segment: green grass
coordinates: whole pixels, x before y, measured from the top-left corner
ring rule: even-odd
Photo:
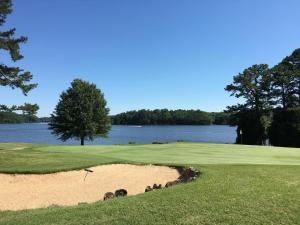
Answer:
[[[179,143],[159,145],[124,145],[102,146],[58,146],[6,143],[0,144],[0,172],[5,173],[45,173],[82,168],[97,165],[115,162],[147,163],[158,164],[187,164],[185,165],[194,164],[198,165],[209,164],[259,164],[282,165],[300,165],[300,149],[290,148],[283,148],[252,146],[230,145],[198,143]]]
[[[69,151],[67,147],[53,146],[40,145],[22,144],[0,144],[0,172],[5,173],[46,173],[70,170],[83,168],[90,167],[90,166],[116,162],[116,160],[100,154],[95,151],[79,150],[71,150]]]
[[[0,144],[0,171],[7,173],[43,173],[82,168],[102,164],[118,162],[163,164],[174,165],[192,165],[201,170],[203,174],[197,181],[189,184],[182,184],[172,188],[125,198],[85,205],[70,207],[62,207],[11,212],[0,212],[0,224],[10,225],[15,224],[29,225],[33,224],[44,225],[63,225],[128,224],[133,225],[152,224],[170,225],[178,224],[300,224],[300,149],[296,149],[250,146],[206,144],[200,143],[181,143],[162,145],[132,145],[110,146],[54,146],[23,144]]]

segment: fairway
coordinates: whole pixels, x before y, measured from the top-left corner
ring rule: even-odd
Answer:
[[[96,224],[160,224],[164,225],[173,224],[300,224],[300,151],[296,149],[253,146],[209,144],[201,143],[178,143],[158,145],[123,145],[101,146],[62,146],[36,145],[21,143],[1,143],[0,148],[0,173],[32,173],[39,174],[73,170],[105,164],[121,163],[179,165],[194,166],[203,173],[195,182],[183,184],[170,188],[144,194],[109,201],[69,207],[56,207],[12,212],[6,211],[0,212],[0,223],[5,225],[18,224],[30,225],[35,224],[59,224],[63,225]]]
[[[174,165],[175,164],[186,165],[197,164],[195,165],[212,164],[243,164],[247,165],[251,164],[255,165],[259,164],[276,165],[300,165],[300,149],[292,148],[267,147],[261,146],[252,146],[225,144],[191,143],[178,143],[153,145],[121,145],[99,146],[85,146],[39,145],[16,143],[2,143],[0,146],[0,172],[5,173],[45,173],[63,171],[74,169],[79,169],[103,164],[129,162],[129,163],[158,164]]]

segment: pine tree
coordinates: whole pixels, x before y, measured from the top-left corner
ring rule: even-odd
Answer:
[[[7,66],[2,61],[0,64],[0,86],[8,86],[13,89],[17,88],[21,89],[24,95],[28,95],[26,94],[38,85],[30,83],[32,76],[30,72],[25,71],[18,67]],[[3,51],[8,52],[12,61],[15,62],[23,58],[23,57],[20,51],[20,44],[27,42],[27,37],[22,36],[20,37],[15,37],[15,30],[17,29],[13,28],[5,31],[0,31],[0,49]],[[0,27],[3,26],[6,21],[7,16],[12,12],[12,4],[11,0],[0,0]]]
[[[282,65],[292,74],[293,78],[293,82],[295,94],[297,98],[297,106],[300,106],[300,48],[297,49],[289,56],[284,59],[281,64]]]
[[[286,62],[283,62],[273,67],[271,71],[271,84],[272,88],[271,89],[271,94],[274,101],[272,105],[279,106],[285,109],[297,105],[297,93],[295,87],[295,77],[290,67]]]
[[[269,125],[268,116],[267,114],[271,107],[272,96],[270,91],[271,87],[271,80],[270,71],[267,64],[260,64],[258,65],[254,65],[246,69],[241,73],[233,77],[233,83],[226,86],[225,90],[231,92],[231,96],[234,96],[238,98],[243,98],[246,102],[243,104],[239,104],[235,106],[228,107],[228,112],[233,113],[237,118],[237,143],[252,144],[264,144],[267,137],[267,130]],[[242,133],[249,136],[244,138],[244,140],[250,140],[246,143],[241,141],[242,137],[241,138]],[[251,127],[249,127],[249,121],[251,121]]]

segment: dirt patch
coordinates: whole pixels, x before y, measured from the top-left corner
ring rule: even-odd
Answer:
[[[0,174],[0,210],[15,210],[39,208],[44,208],[53,205],[67,206],[76,205],[82,202],[92,203],[103,199],[104,194],[122,188],[126,189],[129,195],[135,195],[144,192],[146,187],[155,183],[164,185],[169,181],[176,180],[180,175],[179,171],[169,167],[148,165],[146,166],[141,166],[125,164],[112,164],[89,168],[94,172],[87,172],[83,170],[41,175],[16,175]]]

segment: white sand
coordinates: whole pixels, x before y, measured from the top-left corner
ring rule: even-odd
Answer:
[[[77,204],[83,202],[91,203],[101,200],[106,192],[113,192],[118,189],[122,188],[127,190],[129,195],[135,195],[144,192],[147,185],[151,186],[155,183],[164,185],[169,181],[175,180],[180,176],[177,170],[168,167],[147,165],[148,166],[141,166],[125,164],[112,164],[89,168],[95,172],[88,174],[84,182],[84,178],[87,173],[83,170],[41,175],[16,175],[0,174],[0,210],[15,210],[39,208],[43,208],[52,205],[68,206]]]

